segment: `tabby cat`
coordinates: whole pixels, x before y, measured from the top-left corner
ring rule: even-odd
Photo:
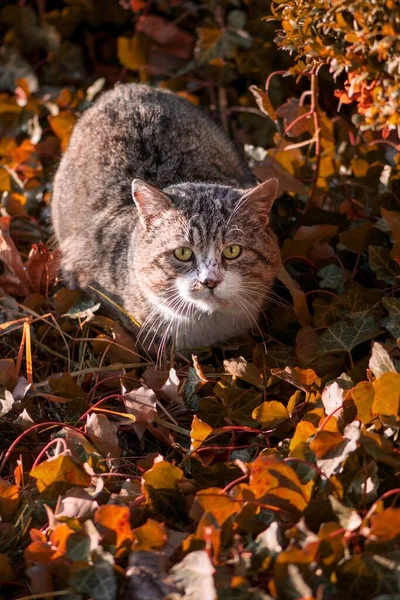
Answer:
[[[276,238],[269,225],[269,214],[277,192],[277,182],[274,178],[257,186],[243,158],[219,128],[198,108],[171,92],[137,84],[120,85],[105,93],[81,117],[74,130],[55,177],[52,205],[53,226],[61,249],[63,275],[70,285],[96,289],[111,300],[110,306],[119,305],[124,310],[116,313],[128,329],[137,329],[132,320],[123,315],[129,313],[141,326],[140,336],[143,343],[174,341],[179,348],[200,347],[223,341],[243,333],[255,326],[280,266],[280,254]]]

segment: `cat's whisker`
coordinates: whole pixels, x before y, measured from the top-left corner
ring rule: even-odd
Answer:
[[[266,349],[266,342],[264,336],[260,327],[258,324],[256,319],[246,305],[244,300],[242,296],[240,299],[236,296],[235,300],[239,305],[247,316],[251,327],[253,330],[252,322],[256,327],[260,335],[263,344],[265,349]]]

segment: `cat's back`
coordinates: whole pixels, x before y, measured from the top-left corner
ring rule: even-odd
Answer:
[[[209,181],[246,187],[253,184],[254,180],[244,160],[235,147],[218,126],[197,107],[172,92],[139,84],[116,85],[113,90],[106,92],[85,112],[76,126],[64,159],[105,179],[110,173],[113,178],[141,178],[161,188],[182,181]]]
[[[233,144],[216,124],[197,107],[172,92],[139,84],[124,84],[103,93],[90,108],[85,111],[74,128],[68,147],[62,159],[54,180],[52,208],[52,219],[57,238],[63,239],[80,229],[86,231],[94,219],[113,219],[114,215],[133,210],[131,184],[133,179],[140,178],[160,188],[183,182],[210,182],[249,188],[255,181],[243,158]]]

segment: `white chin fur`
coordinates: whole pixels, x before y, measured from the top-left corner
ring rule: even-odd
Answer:
[[[213,291],[206,289],[200,291],[196,291],[192,289],[196,281],[190,276],[177,278],[176,285],[178,290],[183,300],[187,300],[190,304],[195,305],[198,310],[205,313],[212,314],[219,311],[227,313],[235,313],[240,311],[240,307],[233,299],[239,294],[240,290],[241,276],[231,273],[226,273],[224,279]]]

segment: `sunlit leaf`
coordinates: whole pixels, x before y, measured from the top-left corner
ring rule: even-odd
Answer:
[[[133,530],[134,540],[132,547],[132,551],[143,551],[158,550],[164,547],[167,542],[167,535],[164,524],[156,521],[152,519],[148,519],[143,525]]]
[[[204,441],[213,430],[211,426],[206,423],[202,421],[195,415],[193,419],[190,436],[191,438],[191,450],[197,450],[201,446]]]
[[[91,480],[90,476],[84,471],[83,467],[74,462],[68,454],[61,454],[56,457],[46,460],[36,466],[31,470],[30,475],[36,480],[36,484],[40,492],[44,494],[48,497],[55,498],[73,486],[80,486],[85,487],[89,485]]]
[[[99,507],[94,516],[94,521],[104,540],[113,545],[117,552],[116,556],[118,557],[127,552],[130,548],[133,541],[134,537],[130,524],[130,512],[128,507],[109,504]]]
[[[252,416],[261,423],[261,425],[264,429],[277,427],[281,422],[287,419],[291,419],[289,413],[287,409],[281,402],[273,401],[265,401],[260,406],[253,410]]]
[[[372,412],[375,414],[398,418],[399,414],[400,402],[400,374],[392,372],[386,372],[379,377],[373,384],[374,392],[374,398],[372,406]]]

